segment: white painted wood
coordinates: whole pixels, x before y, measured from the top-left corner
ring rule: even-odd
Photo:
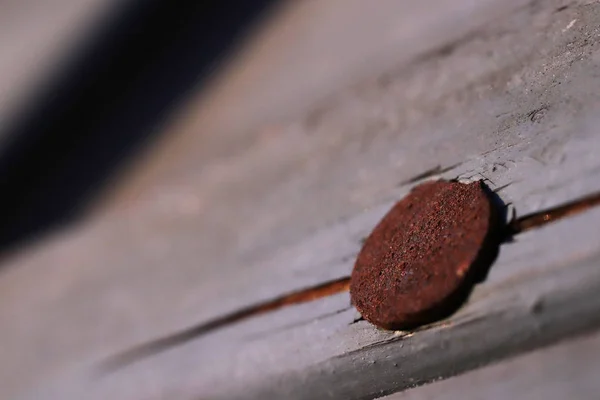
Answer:
[[[138,195],[120,200],[120,207],[9,258],[0,272],[0,325],[11,328],[0,331],[0,393],[7,398],[133,398],[321,398],[363,398],[401,389],[420,381],[448,375],[596,326],[600,301],[592,296],[600,287],[598,261],[598,210],[520,235],[514,243],[504,246],[487,282],[476,290],[470,302],[449,321],[404,339],[364,323],[350,324],[354,316],[345,293],[236,324],[169,351],[103,376],[96,364],[117,352],[283,293],[349,274],[361,241],[391,204],[411,188],[405,181],[433,167],[460,164],[443,175],[449,177],[483,174],[499,188],[502,198],[513,203],[519,213],[535,211],[600,190],[598,178],[600,137],[598,131],[600,53],[595,45],[600,17],[599,4],[576,5],[556,13],[561,2],[530,2],[504,19],[475,28],[460,41],[336,94],[307,116],[260,132],[241,153],[224,157],[222,152],[195,166],[187,157]]]

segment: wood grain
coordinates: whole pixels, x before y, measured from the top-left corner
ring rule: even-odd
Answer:
[[[597,379],[599,364],[598,352],[600,351],[600,335],[596,334],[578,338],[530,353],[502,363],[477,370],[456,378],[385,397],[384,400],[402,400],[409,399],[418,400],[443,398],[448,399],[463,399],[466,393],[472,399],[502,398],[508,396],[521,399],[543,399],[556,400],[568,398],[587,399],[595,399],[600,387]]]
[[[306,115],[257,131],[242,151],[220,153],[197,164],[185,157],[140,192],[120,199],[119,206],[80,226],[76,226],[8,258],[0,274],[0,324],[11,328],[0,331],[0,393],[7,398],[119,398],[370,398],[457,373],[598,326],[600,277],[597,270],[600,213],[594,210],[521,235],[504,247],[486,282],[478,287],[467,305],[448,321],[412,334],[379,331],[365,322],[353,323],[355,313],[344,293],[288,308],[225,327],[181,346],[110,373],[99,372],[98,365],[106,358],[134,346],[296,290],[348,275],[361,240],[394,202],[411,188],[410,179],[440,165],[445,178],[485,179],[522,215],[599,191],[598,128],[600,54],[596,45],[600,9],[596,2],[574,2],[558,13],[563,2],[530,2],[487,24],[478,23],[458,39],[450,36],[446,44],[335,93]]]

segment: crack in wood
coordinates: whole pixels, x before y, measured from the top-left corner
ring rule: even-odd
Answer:
[[[454,164],[444,168],[439,164],[432,168],[412,177],[407,180],[400,182],[398,186],[402,186],[408,184],[414,183],[421,180],[438,175],[442,174],[458,167],[464,163],[460,162],[455,164]]]
[[[575,200],[553,208],[530,214],[515,219],[508,224],[508,229],[510,234],[513,235],[551,223],[563,218],[584,212],[590,208],[600,205],[600,193],[595,193],[580,199]]]
[[[300,304],[339,293],[349,291],[350,277],[343,277],[275,298],[259,304],[247,307],[207,322],[180,331],[175,333],[131,348],[108,359],[101,364],[101,369],[105,371],[114,370],[128,365],[136,361],[184,344],[207,333],[248,318],[274,311],[287,306]]]
[[[246,337],[246,341],[247,340],[251,341],[263,338],[268,335],[272,334],[274,332],[278,332],[278,333],[287,331],[304,326],[310,323],[314,323],[321,320],[333,317],[342,313],[347,312],[354,308],[352,305],[350,305],[343,308],[334,311],[321,314],[317,317],[294,323],[283,326],[276,329],[272,329],[267,332],[262,332],[257,334],[253,334]]]
[[[504,189],[512,185],[515,182],[510,182],[506,184],[499,187],[494,188],[493,191],[494,193],[498,193]]]
[[[348,291],[350,286],[350,277],[346,276],[269,300],[262,303],[247,307],[223,316],[152,341],[135,346],[123,352],[113,356],[101,363],[101,370],[107,372],[124,367],[144,358],[151,356],[184,344],[210,332],[241,321],[248,318],[254,317],[286,307],[311,301]],[[585,211],[600,204],[600,192],[542,211],[515,218],[506,225],[506,232],[505,241],[509,241],[512,236]],[[439,172],[439,165],[435,170]]]

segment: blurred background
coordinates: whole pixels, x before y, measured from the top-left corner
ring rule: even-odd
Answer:
[[[356,0],[289,2],[270,0],[185,2],[119,0],[2,1],[0,19],[0,181],[2,209],[6,211],[0,231],[0,246],[5,249],[98,209],[106,210],[130,200],[156,196],[156,188],[174,178],[197,173],[216,159],[232,156],[260,137],[266,137],[282,123],[306,110],[340,88],[408,61],[440,45],[450,37],[459,37],[492,15],[500,15],[519,5],[519,1],[446,1],[410,3],[385,0],[375,8]]]
[[[0,231],[0,245],[3,249],[38,236],[84,215],[102,198],[114,192],[121,177],[139,158],[160,140],[174,141],[176,119],[186,101],[203,101],[227,63],[255,33],[274,8],[273,1],[226,2],[216,1],[177,3],[158,1],[80,0],[35,1],[5,1],[0,4],[0,179],[2,208],[6,211]],[[201,129],[194,133],[204,137],[209,129]]]

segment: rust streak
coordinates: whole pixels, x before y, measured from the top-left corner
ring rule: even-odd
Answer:
[[[509,232],[513,235],[551,223],[565,217],[574,215],[585,211],[593,207],[600,205],[600,193],[596,193],[586,197],[566,203],[562,205],[545,210],[520,217],[509,223]]]
[[[126,366],[142,358],[168,350],[188,342],[210,332],[245,319],[274,311],[286,306],[295,305],[311,301],[343,292],[349,291],[350,277],[343,277],[338,279],[284,295],[268,301],[247,307],[215,319],[183,330],[173,334],[136,346],[109,358],[102,365],[102,370],[109,371]]]

